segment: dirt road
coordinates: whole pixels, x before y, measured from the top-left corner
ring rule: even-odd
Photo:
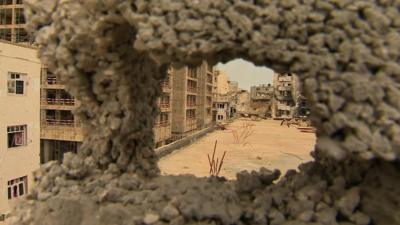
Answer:
[[[254,121],[239,119],[229,125],[227,130],[218,130],[208,134],[191,145],[187,146],[172,153],[160,159],[159,164],[161,170],[163,174],[193,174],[200,177],[205,176],[209,176],[209,165],[207,157],[207,153],[212,156],[215,140],[218,141],[216,154],[220,159],[224,151],[226,151],[224,163],[219,176],[224,176],[229,179],[235,179],[236,173],[245,170],[257,170],[262,167],[270,169],[280,169],[283,175],[288,169],[296,169],[299,164],[312,160],[310,153],[314,147],[316,139],[315,134],[309,133],[302,133],[294,127],[280,126],[280,121],[268,120]],[[232,134],[236,132],[241,137],[250,134],[247,138],[237,138]]]

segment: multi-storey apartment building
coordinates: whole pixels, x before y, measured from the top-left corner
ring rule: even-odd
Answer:
[[[212,122],[213,95],[214,89],[214,72],[213,68],[210,64],[205,61],[204,60],[200,67],[198,67],[199,78],[198,105],[197,109],[198,117],[198,128],[201,129],[211,126]]]
[[[159,112],[157,116],[154,128],[155,143],[156,147],[159,147],[166,144],[171,141],[172,135],[171,127],[172,119],[172,99],[173,93],[172,89],[173,85],[173,74],[174,70],[173,67],[169,67],[166,80],[161,83],[162,93],[161,97],[158,100],[158,104]]]
[[[33,39],[25,30],[25,22],[23,2],[22,0],[0,0],[0,39],[18,43],[33,43]]]
[[[275,118],[290,118],[294,116],[294,109],[296,105],[296,96],[299,91],[299,81],[297,76],[293,74],[289,73],[285,74],[281,74],[275,73],[273,80],[274,92],[274,96],[275,100],[272,109],[272,116]]]
[[[59,77],[52,73],[47,68],[43,67],[41,73],[41,162],[43,163],[54,160],[62,161],[64,153],[72,151],[72,152],[76,152],[83,139],[83,135],[81,125],[79,119],[73,115],[72,111],[78,106],[79,102],[65,90],[65,85],[62,84]]]
[[[204,62],[200,66],[196,67],[185,66],[179,67],[174,67],[173,83],[172,118],[172,133],[175,139],[183,137],[197,130],[211,125],[212,121],[213,88],[214,75],[212,67],[208,63]]]
[[[39,159],[40,145],[40,76],[41,64],[39,60],[36,56],[37,49],[28,46],[24,46],[4,41],[0,41],[0,128],[0,224],[4,223],[5,215],[10,211],[10,205],[18,202],[21,197],[25,196],[30,188],[33,184],[33,179],[32,172],[39,168],[40,163]]]

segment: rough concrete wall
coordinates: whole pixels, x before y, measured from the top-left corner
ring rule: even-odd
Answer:
[[[37,32],[41,59],[57,74],[62,75],[71,93],[83,103],[77,111],[86,127],[87,136],[79,156],[69,154],[62,165],[54,163],[46,165],[37,173],[37,188],[15,213],[13,224],[273,224],[400,224],[398,208],[400,204],[399,186],[400,112],[399,68],[400,32],[399,0],[262,0],[258,1],[170,0],[88,0],[65,1],[27,0],[28,29]],[[238,174],[236,183],[215,178],[201,179],[188,176],[166,177],[154,177],[158,172],[153,146],[152,125],[156,110],[155,100],[160,92],[158,83],[165,75],[166,65],[170,61],[199,65],[203,59],[226,62],[238,57],[269,67],[279,72],[291,72],[299,75],[311,107],[313,123],[318,129],[317,149],[314,154],[316,161],[302,166],[300,172],[291,171],[279,182],[272,184],[279,172],[264,171]]]

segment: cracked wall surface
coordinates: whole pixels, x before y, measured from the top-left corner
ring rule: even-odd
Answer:
[[[51,163],[44,166],[36,174],[37,187],[24,203],[19,205],[12,218],[15,224],[360,224],[400,224],[399,170],[400,136],[400,68],[399,64],[400,44],[400,1],[396,0],[241,0],[70,0],[26,0],[28,29],[36,33],[41,60],[66,83],[69,92],[82,102],[76,113],[83,121],[86,137],[78,155],[68,154],[63,164]],[[191,176],[160,176],[154,151],[152,129],[156,112],[156,99],[160,92],[160,82],[165,77],[167,65],[172,62],[195,65],[206,59],[212,63],[228,61],[239,57],[260,65],[267,66],[281,73],[289,72],[298,74],[312,111],[312,120],[317,129],[317,143],[313,162],[300,166],[300,172],[290,171],[278,182],[279,172],[263,169],[258,172],[237,174],[237,181],[226,181],[222,178],[195,178]]]

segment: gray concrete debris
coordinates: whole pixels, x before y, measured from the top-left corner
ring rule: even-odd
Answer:
[[[53,0],[25,0],[28,31],[35,32],[41,59],[53,73],[60,75],[69,92],[82,103],[76,111],[83,124],[86,136],[78,155],[68,154],[63,164],[52,163],[44,165],[35,175],[36,186],[31,195],[16,208],[11,223],[17,225],[41,224],[205,224],[400,224],[398,209],[400,202],[399,186],[400,82],[400,29],[399,0],[263,0],[259,1],[197,0]],[[213,63],[226,61],[241,57],[258,65],[268,66],[280,73],[289,72],[299,75],[312,111],[312,121],[317,130],[318,142],[314,154],[316,161],[300,167],[300,172],[291,171],[277,181],[278,173],[268,171],[241,173],[235,182],[211,178],[207,179],[188,176],[159,176],[153,138],[153,126],[156,113],[156,100],[160,93],[159,83],[165,76],[168,63],[173,62],[195,65],[206,59]],[[150,211],[158,216],[147,216]]]

